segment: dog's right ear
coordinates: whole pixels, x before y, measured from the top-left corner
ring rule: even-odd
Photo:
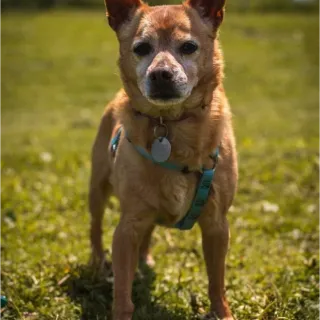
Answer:
[[[130,18],[131,13],[133,13],[136,9],[142,5],[142,1],[140,0],[105,0],[106,10],[107,10],[106,14],[108,18],[109,24],[113,30],[117,31],[122,23],[123,23]]]

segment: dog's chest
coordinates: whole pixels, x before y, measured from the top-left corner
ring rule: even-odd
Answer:
[[[151,210],[157,213],[157,221],[162,224],[171,225],[177,222],[186,214],[190,207],[194,196],[196,186],[198,179],[194,173],[186,174],[162,168],[153,164],[147,160],[143,160],[140,155],[136,154],[132,155],[130,159],[121,157],[119,149],[119,157],[115,164],[111,182],[114,187],[115,193],[120,197],[125,194],[127,198],[138,199],[140,204],[145,204],[145,210]]]
[[[185,216],[191,205],[192,200],[194,196],[196,184],[197,179],[195,175],[187,175],[179,173],[173,173],[169,172],[163,176],[160,180],[158,195],[159,207],[159,223],[165,224],[169,225],[176,222]]]

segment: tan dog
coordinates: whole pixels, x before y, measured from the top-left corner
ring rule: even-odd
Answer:
[[[100,268],[104,260],[101,224],[106,201],[112,190],[119,199],[121,208],[121,218],[114,234],[112,249],[112,261],[115,280],[114,287],[113,320],[128,320],[132,318],[134,307],[131,300],[132,283],[139,257],[147,260],[151,234],[157,221],[170,227],[185,216],[193,200],[202,168],[211,168],[214,164],[209,156],[220,144],[220,155],[209,197],[198,220],[202,234],[203,248],[209,281],[210,315],[225,319],[233,319],[224,292],[224,271],[229,239],[229,231],[226,215],[234,197],[237,181],[237,163],[234,137],[231,122],[231,114],[222,84],[223,74],[223,61],[217,38],[217,32],[224,16],[224,0],[190,0],[181,5],[150,7],[138,0],[106,0],[109,24],[116,32],[120,46],[119,66],[124,87],[106,109],[93,147],[90,195],[92,263]],[[164,123],[168,141],[172,146],[169,161],[188,167],[191,172],[187,173],[167,169],[143,157],[134,147],[139,146],[150,152],[151,145],[155,138],[154,131],[159,129],[160,119]],[[119,125],[123,129],[116,152],[107,148]]]

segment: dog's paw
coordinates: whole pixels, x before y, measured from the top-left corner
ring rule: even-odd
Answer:
[[[152,268],[153,266],[154,268],[155,262],[151,254],[148,254],[146,258],[145,257],[145,262],[148,266]]]
[[[97,274],[100,276],[104,276],[109,274],[111,269],[111,264],[106,261],[105,254],[100,254],[92,253],[88,264],[91,269]]]
[[[151,254],[147,254],[146,256],[141,256],[140,259],[140,263],[146,264],[147,266],[151,268],[154,267],[155,263],[155,262]]]

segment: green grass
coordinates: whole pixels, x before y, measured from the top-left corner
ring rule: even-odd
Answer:
[[[3,319],[78,319],[82,313],[84,319],[104,319],[110,312],[112,278],[97,282],[85,266],[89,258],[87,189],[90,166],[90,150],[104,106],[112,97],[121,84],[116,64],[117,48],[115,37],[105,22],[104,12],[57,11],[45,13],[8,13],[2,15],[2,142],[1,293],[9,297],[9,304],[2,314]],[[318,171],[319,163],[318,142],[318,15],[260,15],[228,14],[221,33],[226,63],[226,88],[233,110],[239,155],[240,171],[239,189],[229,217],[232,237],[227,263],[227,294],[236,319],[282,319],[313,320],[318,318],[318,272],[319,268],[318,247]],[[135,320],[175,320],[196,319],[207,307],[205,266],[202,257],[199,227],[188,233],[158,227],[153,238],[153,254],[157,264],[153,270],[141,269],[137,277],[133,296],[137,306]],[[118,205],[115,200],[113,208],[106,210],[104,242],[109,250],[113,232],[118,220]]]

